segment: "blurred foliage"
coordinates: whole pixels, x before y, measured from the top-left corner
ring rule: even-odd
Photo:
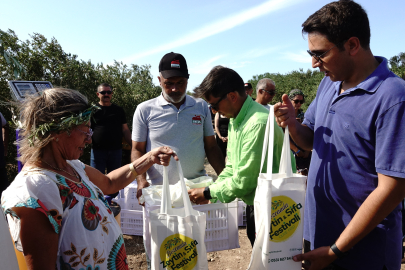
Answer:
[[[10,30],[6,32],[0,30],[0,104],[13,100],[7,81],[19,79],[30,81],[50,81],[54,87],[63,87],[77,90],[88,97],[90,103],[95,103],[99,101],[96,94],[97,86],[102,83],[107,83],[112,86],[114,93],[112,101],[125,109],[128,126],[132,128],[132,118],[136,107],[139,103],[158,96],[161,92],[160,87],[153,85],[149,65],[139,66],[133,64],[129,66],[117,61],[110,65],[94,64],[90,61],[79,60],[77,55],[66,53],[55,38],[49,40],[43,35],[36,33],[30,36],[30,40],[20,41],[14,31]],[[9,180],[13,180],[17,172],[16,163],[16,153],[14,129],[12,127],[10,132],[9,153],[6,159]],[[0,106],[0,111],[9,122],[12,118],[11,106]],[[88,164],[90,159],[90,146],[80,160]]]
[[[293,89],[298,89],[302,90],[305,95],[305,102],[301,108],[305,111],[309,105],[315,97],[318,86],[324,75],[323,73],[316,70],[308,70],[305,72],[301,69],[298,71],[293,71],[284,75],[277,73],[266,73],[259,75],[253,76],[253,79],[249,80],[254,90],[252,97],[256,97],[256,86],[259,80],[266,78],[270,78],[275,82],[276,86],[276,94],[271,103],[274,104],[280,101],[283,94],[287,94]]]
[[[405,80],[405,53],[403,52],[402,52],[398,54],[398,55],[391,58],[390,57],[389,63],[393,72],[400,77]]]

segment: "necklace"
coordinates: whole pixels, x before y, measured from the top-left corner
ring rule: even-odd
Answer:
[[[74,178],[80,179],[80,177],[74,169],[73,167],[72,167],[67,163],[72,169],[74,173],[75,174],[72,174],[65,170],[57,167],[53,166],[44,160],[41,161],[45,163],[48,165],[52,168],[59,171],[62,171],[70,175],[71,176],[76,177]]]

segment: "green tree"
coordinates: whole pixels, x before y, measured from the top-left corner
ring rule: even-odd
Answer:
[[[293,89],[298,89],[302,90],[305,95],[306,102],[305,102],[302,107],[305,112],[306,109],[315,97],[318,86],[320,82],[324,76],[324,74],[316,70],[308,70],[305,73],[302,68],[298,71],[293,71],[286,74],[274,73],[266,73],[259,75],[253,76],[253,79],[249,80],[252,85],[254,92],[253,96],[256,96],[256,88],[258,81],[264,78],[270,78],[275,82],[276,86],[276,94],[271,103],[274,104],[280,101],[283,94],[287,94]]]
[[[7,65],[13,69],[14,75],[14,79],[18,79],[21,75],[21,73],[26,73],[24,68],[22,66],[16,59],[14,56],[12,51],[10,51],[6,48],[5,48],[3,39],[7,39],[8,37],[7,33],[3,32],[5,31],[0,30],[0,56],[2,56],[6,62]]]
[[[403,52],[402,52],[397,55],[391,58],[390,57],[389,63],[393,72],[400,77],[405,80],[405,53]]]
[[[49,40],[44,36],[35,32],[27,41],[20,41],[12,29],[5,32],[0,30],[0,102],[4,103],[13,99],[7,81],[17,79],[37,81],[50,81],[54,87],[63,87],[77,90],[87,96],[90,102],[97,103],[96,89],[99,84],[105,82],[111,84],[115,92],[113,102],[123,107],[127,115],[128,124],[131,129],[133,114],[137,105],[144,101],[158,96],[161,89],[153,84],[149,66],[127,65],[117,62],[111,65],[94,64],[90,61],[79,60],[77,55],[65,52],[55,38]],[[6,160],[9,175],[9,179],[14,179],[17,171],[16,166],[16,148],[10,139],[9,154]],[[2,106],[1,111],[8,121],[12,118],[11,108]],[[89,163],[89,147],[82,158],[85,163]],[[9,138],[14,138],[12,133]]]

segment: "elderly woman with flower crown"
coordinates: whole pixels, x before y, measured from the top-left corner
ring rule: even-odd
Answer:
[[[20,143],[20,159],[25,165],[14,181],[3,194],[1,202],[8,219],[10,230],[17,249],[23,251],[28,269],[81,269],[85,270],[98,269],[128,269],[123,236],[104,196],[118,191],[133,181],[137,175],[143,173],[154,164],[168,165],[171,156],[177,157],[169,147],[159,147],[147,153],[136,161],[104,175],[97,170],[84,164],[78,160],[83,153],[85,146],[91,142],[92,131],[90,125],[91,114],[99,107],[88,105],[87,99],[77,91],[66,89],[48,89],[39,96],[28,98],[21,106],[21,117],[24,130],[23,137]]]

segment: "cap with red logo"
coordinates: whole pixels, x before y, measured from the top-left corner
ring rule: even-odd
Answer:
[[[171,52],[164,55],[159,64],[159,71],[165,79],[178,76],[181,77],[189,78],[188,70],[186,61],[184,57],[180,54]]]
[[[245,83],[244,86],[245,88],[249,89],[253,88],[252,87],[251,83]]]

